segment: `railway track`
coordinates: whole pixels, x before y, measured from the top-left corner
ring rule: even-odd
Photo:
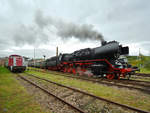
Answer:
[[[20,78],[28,82],[36,87],[40,89],[51,96],[52,96],[71,107],[71,108],[76,110],[77,112],[84,113],[93,113],[106,112],[107,109],[107,112],[114,112],[115,109],[115,113],[116,112],[120,111],[119,112],[123,110],[124,111],[136,112],[141,113],[148,113],[148,111],[144,111],[136,108],[121,104],[105,99],[91,94],[77,89],[54,82],[40,77],[36,76],[32,74],[27,74],[26,72],[26,77],[24,76],[18,75]],[[59,91],[55,89],[60,89]],[[67,92],[72,92],[70,93],[65,93]],[[40,83],[40,85],[36,84],[39,83]]]
[[[66,74],[59,72],[57,72],[53,71],[55,72],[47,71],[43,71],[37,70],[35,71],[45,72],[50,74],[61,75],[61,76],[73,78],[83,80],[92,82],[106,85],[111,86],[116,86],[120,88],[127,88],[133,90],[133,89],[136,90],[141,91],[145,93],[150,94],[150,82],[137,80],[124,80],[126,79],[118,80],[112,80],[97,78],[99,79],[94,78],[77,76],[72,76],[72,74],[68,74],[64,73]]]
[[[141,86],[148,87],[150,87],[150,82],[148,81],[134,80],[123,79],[117,80],[115,79],[111,80],[103,78],[95,78],[87,77],[86,75],[86,79],[87,78],[99,81],[106,81],[116,83],[120,83],[129,84]],[[61,73],[63,72],[58,72],[54,71],[54,73],[59,74],[66,75],[75,76],[71,74]],[[53,72],[49,71],[47,71],[51,73]],[[81,77],[80,75],[79,79]],[[85,78],[85,77],[84,76],[84,78]]]
[[[146,73],[135,73],[136,76],[149,77],[150,77],[150,74]]]
[[[50,96],[52,96],[65,104],[66,104],[72,108],[72,109],[76,109],[74,110],[81,113],[86,113],[84,111],[79,108],[78,108],[75,106],[71,104],[57,96],[46,89],[37,84],[30,80],[25,78],[26,77],[24,77],[20,75],[18,75],[20,78],[26,81],[36,87],[40,89],[44,92]]]

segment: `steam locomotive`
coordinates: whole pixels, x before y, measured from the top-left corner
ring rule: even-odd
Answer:
[[[88,48],[75,51],[73,53],[69,54],[62,54],[50,58],[45,61],[41,62],[36,62],[34,66],[32,62],[31,64],[29,61],[29,66],[32,66],[44,68],[51,70],[59,71],[67,73],[72,73],[76,75],[84,75],[101,77],[105,77],[109,79],[120,79],[120,77],[127,77],[129,78],[131,74],[132,74],[139,69],[137,67],[133,67],[129,64],[128,63],[126,59],[122,57],[121,56],[130,54],[129,53],[129,49],[128,46],[124,47],[117,42],[118,41],[114,41],[108,42],[104,41],[103,43],[102,41],[102,46],[94,48]]]

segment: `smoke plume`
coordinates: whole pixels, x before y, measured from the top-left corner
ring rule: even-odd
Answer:
[[[42,12],[38,10],[36,13],[35,18],[35,22],[38,26],[39,28],[43,29],[49,26],[55,27],[57,31],[57,35],[64,39],[71,37],[74,37],[79,39],[82,40],[88,39],[93,40],[101,40],[102,42],[104,41],[103,37],[100,33],[95,30],[94,30],[92,25],[85,25],[87,24],[79,25],[69,22],[66,22],[62,20],[50,17],[44,17]]]
[[[34,45],[39,45],[45,43],[49,42],[48,41],[48,36],[40,29],[35,26],[30,26],[20,25],[18,28],[17,27],[13,36],[14,41],[17,46],[21,46],[25,44],[33,45],[36,46]]]
[[[39,10],[35,13],[34,24],[30,25],[31,26],[23,25],[24,24],[17,26],[13,34],[13,38],[15,43],[17,46],[21,46],[25,44],[27,44],[37,46],[41,44],[49,42],[50,38],[51,39],[49,35],[52,35],[50,34],[48,35],[46,31],[48,30],[52,31],[55,29],[56,31],[56,35],[62,38],[62,39],[66,39],[72,37],[74,37],[82,41],[87,39],[92,40],[99,40],[102,42],[104,42],[103,36],[98,32],[95,30],[94,30],[92,25],[85,25],[87,24],[79,25],[74,23],[68,22],[66,22],[62,20],[56,18],[48,17],[43,16],[43,13]],[[50,29],[53,28],[55,28],[54,29]]]

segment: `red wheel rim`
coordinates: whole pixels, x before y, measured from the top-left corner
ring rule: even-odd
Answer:
[[[108,74],[107,77],[107,79],[114,79],[115,75],[113,74]]]

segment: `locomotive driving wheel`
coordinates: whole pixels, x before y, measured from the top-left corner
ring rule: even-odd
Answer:
[[[131,76],[131,74],[127,74],[129,75],[126,75],[126,78],[129,80]]]
[[[107,74],[106,78],[107,76],[107,79],[111,79],[111,80],[115,78],[115,74]]]

